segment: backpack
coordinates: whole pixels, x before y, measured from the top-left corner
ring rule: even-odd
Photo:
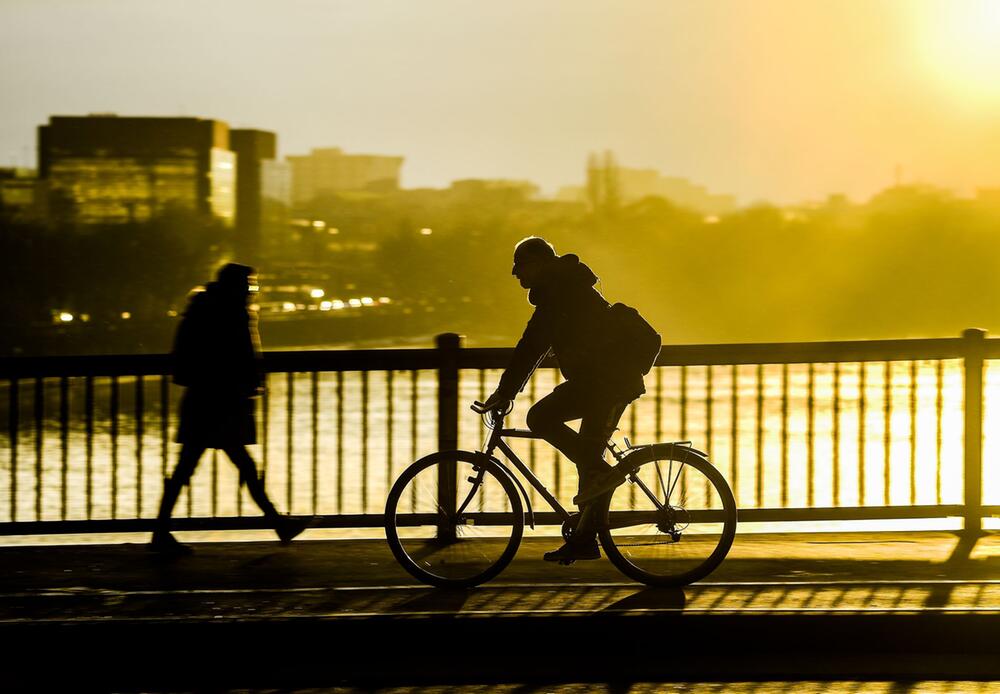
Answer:
[[[615,303],[610,307],[611,323],[611,332],[615,336],[616,350],[624,366],[630,367],[644,374],[648,374],[655,362],[662,344],[661,337],[655,330],[639,313],[636,309],[622,303]]]

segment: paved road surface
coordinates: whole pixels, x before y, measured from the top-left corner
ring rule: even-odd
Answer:
[[[111,663],[92,676],[113,686],[184,687],[196,681],[229,686],[325,686],[340,683],[559,681],[656,681],[664,677],[700,680],[879,677],[984,678],[1000,674],[1000,534],[968,539],[946,533],[740,535],[725,563],[705,581],[682,590],[652,589],[628,581],[605,560],[560,567],[542,562],[539,557],[555,540],[528,537],[514,563],[497,580],[471,591],[441,591],[419,585],[396,565],[382,540],[311,541],[306,537],[286,548],[272,542],[199,543],[193,556],[168,562],[147,553],[141,545],[0,547],[0,634],[27,684],[43,676],[60,683],[94,662]],[[161,652],[180,654],[167,671],[152,665]],[[39,671],[39,662],[68,666]]]

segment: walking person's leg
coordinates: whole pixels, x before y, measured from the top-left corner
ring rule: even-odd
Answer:
[[[263,513],[283,543],[289,542],[306,528],[310,519],[297,519],[280,515],[267,494],[265,487],[258,475],[256,464],[244,445],[235,444],[225,447],[223,450],[239,471],[241,483],[245,484],[251,497]]]
[[[155,527],[149,548],[155,551],[169,552],[190,553],[190,548],[177,541],[170,533],[170,519],[178,498],[184,486],[188,484],[206,447],[200,444],[183,443],[178,463],[171,476],[164,479],[164,490],[161,499]]]

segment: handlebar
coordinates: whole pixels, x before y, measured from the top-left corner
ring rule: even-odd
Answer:
[[[513,405],[513,401],[508,401],[504,407],[500,408],[487,408],[486,403],[476,400],[471,404],[470,409],[478,414],[483,415],[492,412],[504,416],[512,410]]]

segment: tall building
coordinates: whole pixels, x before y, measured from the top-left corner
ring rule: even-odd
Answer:
[[[231,129],[230,134],[230,147],[236,155],[236,196],[235,201],[236,259],[242,262],[253,264],[259,263],[263,215],[262,201],[265,179],[265,162],[273,161],[276,155],[277,139],[275,134],[267,131],[247,129]]]
[[[346,154],[339,148],[314,148],[310,154],[286,157],[292,169],[292,203],[298,205],[307,203],[319,195],[332,192],[380,189],[389,190],[398,188],[403,157]]]
[[[236,156],[230,148],[230,131],[228,125],[222,121],[185,117],[122,117],[101,114],[85,116],[54,116],[38,130],[39,175],[49,183],[51,214],[83,224],[141,221],[174,209],[218,218],[231,225],[236,217]]]

